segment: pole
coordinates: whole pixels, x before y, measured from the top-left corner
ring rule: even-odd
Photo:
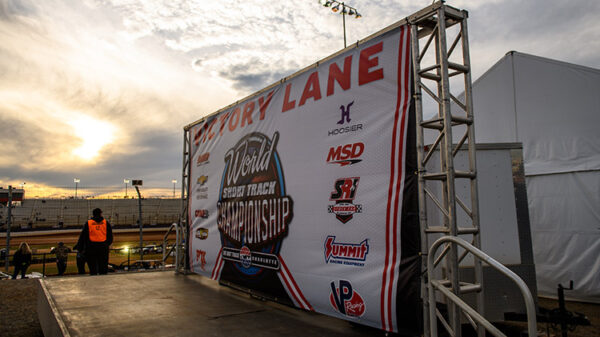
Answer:
[[[345,19],[345,5],[343,1],[342,3],[342,7],[343,23],[344,41],[344,48],[348,47],[347,46],[346,41],[346,36]]]
[[[75,199],[77,199],[77,190],[78,184],[76,181],[75,186],[76,184],[75,189]]]
[[[6,240],[5,266],[5,267],[7,274],[9,269],[9,265],[10,239],[10,233],[12,216],[11,212],[12,208],[12,186],[9,185],[8,204],[7,203],[8,209],[8,213],[7,211],[8,217],[7,219]]]
[[[138,199],[139,213],[138,222],[140,233],[140,260],[144,261],[143,260],[143,229],[142,214],[142,210],[141,197],[138,186],[136,185],[135,187],[138,195]]]
[[[125,183],[125,198],[127,198],[127,183]]]

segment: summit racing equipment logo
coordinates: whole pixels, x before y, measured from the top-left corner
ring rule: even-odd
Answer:
[[[283,170],[277,150],[279,133],[275,132],[270,139],[262,133],[255,132],[246,135],[233,147],[227,151],[224,158],[225,164],[217,205],[217,226],[220,233],[223,247],[223,258],[232,262],[237,271],[247,276],[255,276],[261,273],[262,269],[279,269],[278,255],[283,241],[293,217],[293,200],[286,194]]]
[[[197,184],[199,184],[201,186],[205,185],[206,181],[207,183],[208,176],[204,175],[200,176],[197,180]]]
[[[364,143],[358,141],[358,143],[342,145],[335,147],[331,147],[328,154],[327,159],[327,163],[332,164],[338,164],[341,166],[352,165],[358,163],[363,160],[358,158],[363,154],[364,150]]]
[[[345,280],[339,280],[339,287],[336,288],[335,281],[330,283],[331,290],[330,295],[330,303],[335,310],[348,317],[359,317],[364,314],[366,307],[363,299],[357,291],[353,289],[351,283]]]
[[[337,179],[334,185],[334,190],[330,196],[330,200],[337,202],[333,205],[328,205],[328,213],[334,213],[339,221],[343,223],[346,223],[352,219],[354,213],[362,213],[362,205],[354,204],[351,202],[355,199],[356,192],[360,178],[358,177],[353,177],[349,178],[345,178]]]
[[[363,267],[369,250],[368,240],[366,239],[358,244],[335,242],[336,236],[328,236],[325,241],[324,246],[325,263],[331,263],[349,265],[353,265]]]

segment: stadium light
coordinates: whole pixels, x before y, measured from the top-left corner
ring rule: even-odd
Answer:
[[[172,180],[173,186],[173,198],[175,198],[176,188],[176,186],[177,180]]]
[[[125,185],[125,198],[127,198],[127,184],[131,181],[128,179],[124,179],[123,181]]]
[[[78,184],[80,181],[80,179],[78,178],[74,178],[75,188],[75,199],[77,199],[77,192]]]
[[[344,44],[344,48],[347,48],[346,38],[345,15],[355,16],[357,19],[363,16],[359,13],[358,13],[357,9],[342,2],[335,0],[328,0],[323,3],[321,0],[318,1],[325,7],[331,7],[331,9],[335,14],[339,11],[341,5],[341,10],[340,14],[342,14],[343,20]]]

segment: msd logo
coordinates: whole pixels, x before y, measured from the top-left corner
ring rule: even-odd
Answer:
[[[358,158],[363,154],[364,150],[364,143],[358,141],[358,143],[342,145],[335,147],[331,147],[328,154],[327,159],[327,163],[332,164],[338,164],[342,166],[350,165],[358,163],[363,160]]]

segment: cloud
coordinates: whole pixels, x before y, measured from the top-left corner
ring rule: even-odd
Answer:
[[[303,1],[294,3],[257,0],[207,1],[196,2],[185,0],[88,0],[78,1],[56,0],[7,0],[0,2],[0,136],[3,143],[3,154],[0,158],[0,181],[36,181],[68,186],[75,176],[94,184],[116,184],[125,177],[137,177],[161,184],[180,175],[183,126],[273,83],[343,48],[342,17],[314,1]],[[499,0],[480,1],[452,0],[447,4],[469,10],[469,33],[474,80],[511,49],[593,67],[600,67],[600,23],[597,19],[600,3],[581,0],[567,2]],[[383,0],[375,2],[350,2],[364,16],[360,19],[346,17],[346,30],[349,45],[429,5],[431,1],[402,2]],[[81,118],[95,120],[112,127],[114,139],[100,148],[98,160],[86,161],[72,154],[83,143],[70,122]]]

